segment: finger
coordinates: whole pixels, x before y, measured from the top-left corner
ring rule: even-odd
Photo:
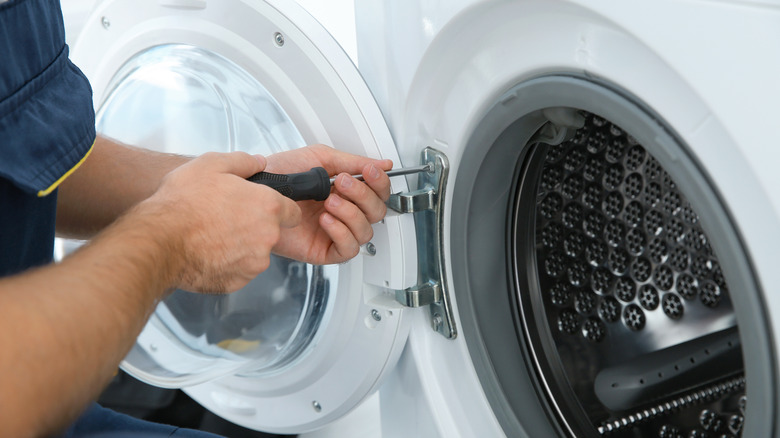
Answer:
[[[389,198],[390,194],[390,182],[389,178],[385,172],[372,163],[364,167],[362,172],[365,181],[373,191],[377,194],[384,204]],[[381,216],[384,217],[384,211]]]
[[[336,179],[336,187],[338,191],[346,199],[357,205],[364,214],[370,223],[375,223],[380,221],[384,216],[386,212],[386,207],[384,202],[371,186],[360,182],[348,174],[342,173]],[[388,198],[389,196],[389,178],[380,174],[373,182],[379,186],[383,186],[387,183]],[[385,178],[386,182],[379,181]]]
[[[391,160],[387,159],[374,159],[363,156],[356,155],[341,151],[335,149],[324,145],[315,145],[312,148],[319,157],[325,169],[331,174],[343,172],[354,174],[359,173],[367,164],[374,164],[379,168],[386,171],[392,169],[393,164]]]
[[[353,203],[346,201],[337,194],[334,193],[329,196],[325,203],[326,210],[348,227],[358,244],[362,244],[368,242],[373,236],[373,230],[370,223],[362,211]]]
[[[348,260],[358,254],[360,247],[348,227],[339,221],[329,213],[327,212],[320,215],[319,222],[320,226],[331,239],[333,243],[328,251],[328,259],[336,263]]]
[[[247,178],[255,174],[264,170],[266,165],[266,158],[260,155],[253,155],[243,152],[234,152],[230,153],[207,153],[192,162],[196,165],[209,167],[209,170],[237,175],[243,178]]]

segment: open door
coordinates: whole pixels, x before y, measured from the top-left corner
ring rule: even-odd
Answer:
[[[74,48],[73,59],[92,81],[99,133],[124,142],[167,152],[196,155],[208,151],[235,151],[269,154],[314,143],[325,143],[349,152],[399,162],[397,151],[381,113],[356,68],[329,34],[295,2],[248,0],[119,0],[102,2],[93,13]],[[154,385],[182,388],[211,411],[242,426],[277,433],[297,433],[320,427],[344,415],[371,393],[399,356],[408,334],[401,305],[395,299],[392,291],[413,285],[416,279],[416,243],[411,215],[391,215],[374,227],[375,237],[356,259],[341,265],[315,266],[277,257],[272,260],[271,267],[238,293],[209,297],[178,290],[158,306],[122,367],[140,380]],[[406,191],[405,179],[393,178],[393,192]]]

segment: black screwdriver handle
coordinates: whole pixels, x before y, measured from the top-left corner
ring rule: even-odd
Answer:
[[[330,180],[327,171],[322,167],[314,167],[308,171],[299,173],[289,174],[277,174],[266,172],[259,172],[247,178],[249,181],[268,186],[276,190],[283,195],[295,201],[308,200],[324,201],[330,195]]]

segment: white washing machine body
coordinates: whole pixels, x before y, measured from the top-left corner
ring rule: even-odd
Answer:
[[[584,107],[617,121],[624,117],[597,93],[574,97],[547,90],[546,94],[527,93],[521,85],[550,76],[569,76],[608,87],[650,113],[677,137],[705,174],[738,232],[730,244],[742,246],[755,279],[757,299],[734,299],[738,318],[762,320],[757,326],[742,328],[748,378],[751,410],[777,404],[777,316],[780,306],[776,296],[778,248],[779,176],[778,133],[759,128],[771,126],[778,113],[774,103],[780,96],[780,88],[772,78],[780,69],[778,58],[769,55],[778,41],[777,25],[780,11],[776,2],[710,1],[698,2],[528,1],[512,2],[468,1],[422,4],[372,1],[356,3],[360,68],[382,109],[405,165],[415,161],[421,147],[429,144],[446,153],[452,168],[447,192],[459,197],[481,173],[473,167],[490,166],[481,154],[469,149],[483,149],[516,119],[538,107],[559,105]],[[413,330],[392,383],[381,388],[384,429],[408,436],[548,436],[509,411],[508,393],[528,388],[503,388],[494,378],[501,356],[490,357],[479,336],[480,325],[467,322],[460,339],[448,343],[427,331]],[[469,246],[454,243],[465,226],[457,219],[469,205],[492,206],[469,199],[459,203],[447,202],[445,252],[453,258]],[[776,436],[779,431],[771,410],[748,413],[745,436]],[[468,288],[469,276],[452,277],[466,265],[447,266],[459,326],[474,302],[462,301],[459,288]],[[680,160],[683,151],[662,147],[664,162]],[[495,106],[506,106],[517,115],[498,115]],[[487,124],[496,134],[474,134]],[[527,398],[525,409],[535,412],[533,396]],[[539,102],[517,106],[519,100],[536,98]],[[472,260],[490,256],[475,250]],[[486,174],[510,186],[511,180]],[[536,414],[555,418],[555,414],[540,411]]]
[[[780,70],[780,60],[773,56],[780,10],[770,1],[682,1],[628,3],[611,1],[462,1],[436,4],[371,1],[356,3],[357,38],[361,77],[328,34],[295,4],[285,2],[177,0],[142,3],[117,0],[101,3],[83,31],[73,57],[91,79],[106,133],[127,141],[173,141],[170,135],[133,138],[129,115],[110,110],[125,99],[122,82],[149,63],[181,66],[208,90],[226,88],[200,76],[202,58],[224,59],[265,88],[305,143],[325,142],[352,152],[391,158],[405,165],[418,165],[424,148],[432,148],[449,170],[435,188],[441,202],[438,217],[412,223],[412,214],[392,215],[376,228],[375,247],[337,270],[322,319],[316,320],[310,336],[290,341],[300,349],[270,357],[253,354],[256,338],[221,339],[181,341],[190,328],[171,329],[171,313],[155,316],[123,367],[134,375],[156,385],[182,387],[208,409],[243,426],[269,431],[327,436],[330,425],[340,419],[339,435],[360,435],[357,416],[347,415],[378,390],[381,436],[593,436],[608,432],[620,415],[589,415],[588,409],[562,401],[575,391],[555,378],[561,361],[543,359],[556,335],[535,328],[533,295],[544,295],[525,283],[524,268],[534,271],[536,257],[521,258],[525,175],[533,173],[534,145],[569,143],[583,113],[594,114],[624,128],[674,178],[696,212],[731,289],[730,314],[709,326],[693,319],[707,333],[739,323],[744,373],[750,409],[743,411],[745,436],[776,436],[777,322],[780,300],[771,290],[780,282],[775,268],[780,244],[780,196],[776,194],[779,132],[772,129],[780,88],[773,79]],[[449,332],[442,330],[441,312],[407,308],[397,302],[396,291],[415,293],[430,279],[446,294]],[[644,402],[614,408],[638,423],[653,421]],[[430,182],[412,177],[394,183],[394,191],[409,192]],[[266,152],[259,145],[238,141],[233,128],[227,148]],[[440,251],[427,252],[414,244],[437,232]],[[438,265],[440,277],[419,273],[419,265]],[[697,334],[670,317],[661,326]],[[147,55],[154,48],[171,65]],[[672,346],[672,341],[656,341],[656,350]],[[142,84],[151,73],[132,79]]]

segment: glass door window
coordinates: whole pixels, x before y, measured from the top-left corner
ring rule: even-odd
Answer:
[[[244,373],[261,374],[277,372],[304,355],[327,314],[328,304],[338,280],[338,268],[334,266],[314,266],[273,255],[270,267],[240,291],[227,295],[203,295],[180,290],[174,292],[160,304],[124,364],[177,386],[190,385],[227,374]],[[210,151],[240,151],[265,155],[305,146],[301,134],[280,105],[257,80],[235,63],[210,51],[187,45],[163,45],[150,48],[131,58],[115,75],[97,115],[98,133],[125,143],[165,152],[187,155],[197,155]]]

